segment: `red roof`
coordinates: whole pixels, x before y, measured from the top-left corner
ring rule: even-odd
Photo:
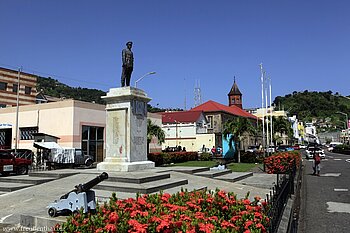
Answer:
[[[189,123],[196,122],[199,118],[202,113],[202,111],[194,111],[190,110],[192,111],[188,111],[170,112],[165,112],[161,113],[162,115],[162,122],[163,124],[168,123]]]
[[[190,111],[194,111],[213,112],[226,112],[226,113],[238,116],[254,119],[256,120],[258,118],[252,114],[249,113],[238,107],[233,105],[231,106],[227,106],[210,100],[190,110]]]

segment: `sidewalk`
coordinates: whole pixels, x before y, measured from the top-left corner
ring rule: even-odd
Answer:
[[[14,191],[0,195],[0,223],[11,224],[21,224],[28,227],[50,227],[59,222],[65,221],[65,217],[61,216],[53,218],[50,218],[47,213],[47,205],[73,189],[75,185],[85,183],[94,178],[101,173],[95,169],[67,169],[63,170],[57,170],[41,172],[39,175],[46,179],[54,177],[60,177],[53,180],[50,180],[44,183],[33,185]],[[115,181],[107,180],[100,183],[100,189],[93,188],[96,193],[97,199],[101,202],[108,200],[113,191],[105,189],[106,184],[115,186],[124,185],[125,189],[129,189],[132,187],[142,187],[147,191],[150,186],[150,191],[166,181],[163,176],[162,180],[147,181],[143,184],[136,184],[116,182],[121,177],[134,178],[141,177],[145,178],[150,177],[159,177],[159,174],[169,174],[170,178],[167,178],[169,182],[181,180],[182,184],[174,187],[165,188],[164,192],[174,193],[181,190],[181,188],[185,188],[190,191],[201,189],[214,190],[217,188],[230,192],[235,192],[238,198],[244,198],[249,191],[251,200],[256,196],[265,197],[275,181],[275,176],[267,174],[252,174],[248,177],[242,173],[242,177],[243,181],[235,182],[230,182],[213,178],[204,177],[194,173],[183,172],[179,167],[173,168],[158,168],[147,170],[147,172],[108,172],[110,178],[114,177]],[[118,198],[136,197],[136,192],[120,192],[116,192]],[[269,175],[262,179],[261,175]],[[192,168],[182,168],[186,170]],[[231,176],[239,175],[236,173]],[[259,183],[258,187],[255,183]],[[238,183],[245,181],[245,183]],[[178,171],[171,170],[177,169]]]

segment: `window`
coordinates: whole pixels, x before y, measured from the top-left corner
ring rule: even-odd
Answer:
[[[20,140],[34,140],[34,136],[33,135],[34,133],[38,133],[38,127],[22,127],[24,128],[20,128]]]
[[[6,91],[7,89],[7,83],[3,82],[0,82],[0,90],[2,90]]]
[[[30,95],[31,93],[31,87],[27,87],[26,85],[25,90],[25,94],[26,94]]]
[[[1,104],[0,102],[0,108],[6,108],[6,104]]]
[[[18,84],[13,84],[12,92],[13,91],[15,93],[17,93],[18,89]]]
[[[208,124],[207,123],[208,129],[212,129],[213,127],[213,116],[207,116]]]

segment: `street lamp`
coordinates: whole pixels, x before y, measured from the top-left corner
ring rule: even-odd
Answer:
[[[335,113],[341,114],[346,116],[346,127],[345,128],[346,132],[345,136],[346,135],[349,137],[349,126],[348,114],[343,112],[338,111]],[[349,139],[348,137],[348,141]]]
[[[135,88],[137,88],[137,83],[143,79],[145,77],[149,75],[152,75],[157,73],[155,72],[149,72],[145,74],[137,80],[135,82]]]
[[[335,112],[346,116],[346,129],[349,129],[349,125],[348,120],[349,122],[348,118],[348,114],[347,114],[339,111]]]

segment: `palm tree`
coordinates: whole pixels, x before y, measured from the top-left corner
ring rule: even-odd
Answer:
[[[256,130],[251,121],[247,118],[239,117],[237,117],[224,123],[223,128],[223,133],[224,137],[228,142],[230,150],[231,149],[233,149],[233,142],[235,142],[235,146],[237,151],[238,151],[238,163],[240,163],[240,152],[239,145],[241,141],[244,137],[244,135],[249,134],[254,134]]]
[[[157,138],[158,139],[158,143],[159,145],[164,142],[165,142],[165,134],[163,130],[157,125],[153,124],[151,120],[149,119],[148,118],[147,127],[147,154],[149,150],[149,145],[151,141],[153,136]]]
[[[282,137],[282,135],[287,135],[288,137],[292,137],[292,132],[291,123],[285,118],[281,116],[279,117],[274,117],[273,122],[273,130],[275,133],[274,137],[275,143],[276,146],[277,144],[277,140],[280,140]],[[276,135],[276,133],[279,133],[279,135]]]

